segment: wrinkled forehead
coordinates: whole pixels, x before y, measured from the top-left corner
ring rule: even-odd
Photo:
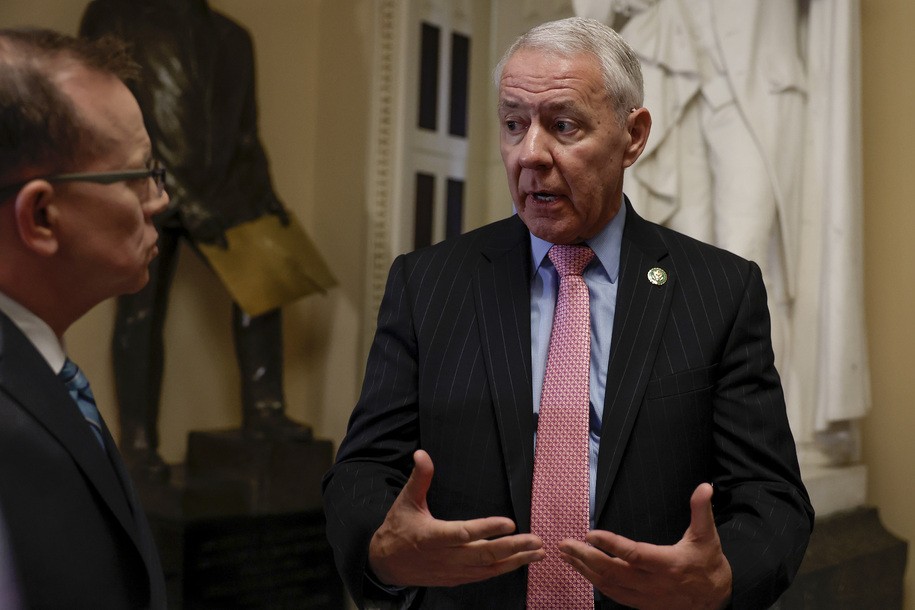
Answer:
[[[498,81],[500,89],[508,83],[512,83],[521,78],[531,82],[538,81],[542,83],[559,82],[571,79],[586,80],[591,84],[603,89],[603,79],[600,60],[594,54],[587,52],[564,53],[553,50],[533,48],[522,48],[512,54],[504,64]]]
[[[595,101],[607,97],[598,61],[592,55],[585,53],[568,55],[532,50],[520,50],[509,58],[502,71],[499,82],[499,108],[515,106],[529,99],[548,97],[554,104],[567,104],[577,100]]]
[[[129,156],[128,162],[137,154],[146,155],[149,149],[149,140],[138,103],[126,85],[114,75],[89,68],[72,61],[58,72],[55,79],[62,91],[72,99],[79,117],[92,140],[93,152],[100,154],[113,154]]]

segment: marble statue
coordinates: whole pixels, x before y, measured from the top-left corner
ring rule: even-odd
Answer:
[[[644,216],[752,259],[761,266],[767,286],[777,364],[784,380],[790,418],[802,463],[844,464],[857,458],[856,420],[863,416],[871,402],[863,308],[861,161],[860,157],[859,28],[857,0],[572,0],[574,12],[615,25],[640,56],[645,80],[645,102],[654,120],[649,144],[627,179],[626,192]]]

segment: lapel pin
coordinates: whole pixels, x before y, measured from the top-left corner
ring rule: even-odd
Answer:
[[[658,267],[654,267],[648,271],[647,276],[649,281],[654,285],[662,285],[666,283],[668,278],[668,275],[666,271]]]

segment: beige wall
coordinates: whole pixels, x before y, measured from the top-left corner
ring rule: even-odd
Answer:
[[[915,178],[915,39],[910,35],[915,24],[915,4],[908,0],[862,0],[865,223],[865,287],[874,405],[864,424],[863,456],[869,470],[868,502],[878,507],[885,526],[895,534],[915,543],[915,350]],[[906,609],[915,609],[915,573],[910,556],[906,577]]]
[[[286,384],[290,415],[314,425],[319,435],[338,441],[358,392],[363,358],[360,348],[366,234],[364,172],[372,15],[371,0],[212,0],[212,5],[241,21],[254,35],[258,64],[261,133],[270,158],[277,191],[314,238],[341,283],[325,297],[312,297],[285,309]],[[911,382],[915,365],[915,122],[912,117],[915,106],[915,5],[909,0],[861,0],[863,33],[865,200],[865,265],[874,407],[863,428],[864,459],[870,470],[868,501],[879,507],[885,525],[899,536],[915,541],[915,392]],[[240,417],[229,323],[229,300],[218,283],[187,250],[178,271],[167,332],[167,364],[162,413],[163,453],[168,461],[182,460],[187,430],[236,425]],[[105,302],[67,333],[69,349],[89,373],[107,421],[116,421],[108,353],[112,306]],[[0,25],[38,24],[74,32],[85,0],[4,0],[0,5]],[[915,569],[907,572],[907,608],[915,610]]]

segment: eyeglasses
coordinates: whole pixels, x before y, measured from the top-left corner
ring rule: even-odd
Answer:
[[[33,180],[43,180],[54,183],[67,182],[88,182],[106,185],[124,181],[143,179],[153,179],[156,189],[155,197],[159,198],[164,194],[165,186],[166,170],[159,161],[153,160],[151,168],[143,169],[108,172],[90,172],[68,173],[45,176],[37,176],[6,187],[0,188],[0,201],[3,201],[20,190],[25,185]]]

